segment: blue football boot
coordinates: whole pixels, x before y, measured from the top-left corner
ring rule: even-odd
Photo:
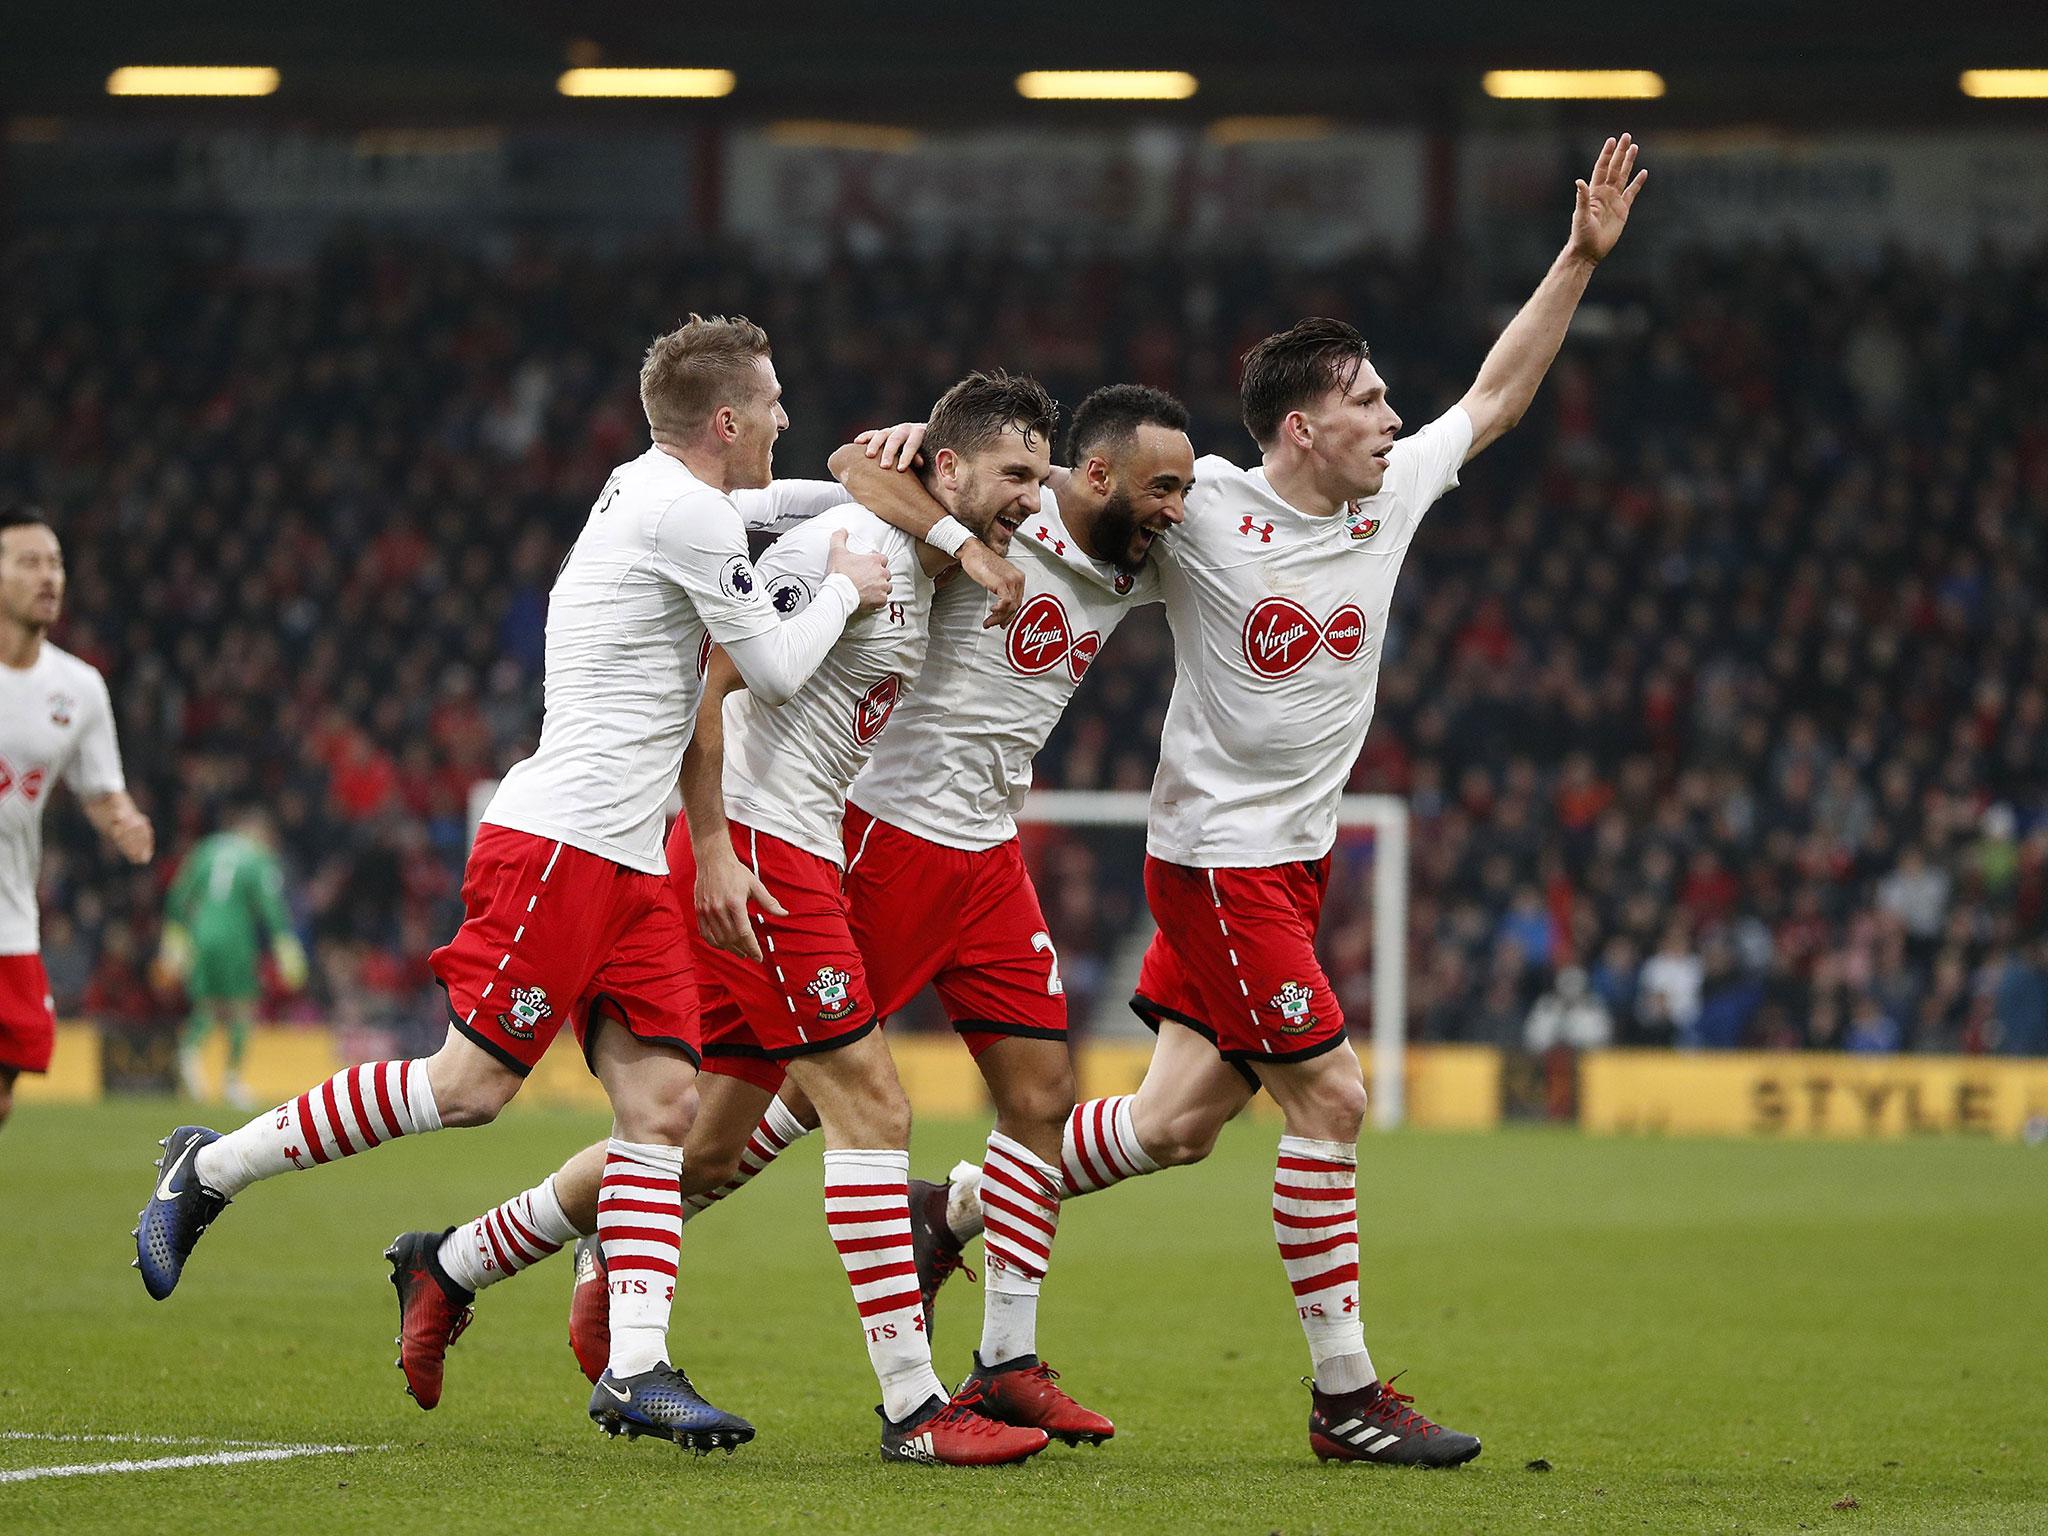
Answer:
[[[588,1414],[608,1435],[635,1438],[645,1435],[668,1439],[701,1455],[720,1447],[728,1453],[754,1437],[755,1428],[743,1419],[719,1409],[701,1396],[683,1371],[663,1362],[647,1371],[620,1379],[607,1370],[597,1379]]]
[[[165,1300],[177,1286],[186,1260],[199,1238],[229,1202],[228,1198],[202,1185],[193,1166],[199,1149],[221,1138],[217,1132],[198,1126],[180,1126],[159,1144],[165,1149],[156,1166],[162,1171],[133,1232],[137,1248],[136,1266],[152,1299]]]

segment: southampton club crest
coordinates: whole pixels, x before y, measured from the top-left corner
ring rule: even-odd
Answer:
[[[804,991],[817,1001],[820,1021],[834,1022],[847,1017],[854,1011],[855,1004],[850,994],[850,972],[827,965],[819,967],[815,979],[804,986]]]
[[[1313,992],[1290,979],[1269,1001],[1269,1005],[1280,1013],[1281,1021],[1278,1027],[1282,1034],[1295,1035],[1305,1033],[1316,1026],[1318,1019],[1311,1011]]]
[[[1363,506],[1357,503],[1348,504],[1344,515],[1352,539],[1362,541],[1371,539],[1380,529],[1381,519],[1367,515]]]
[[[520,987],[511,990],[509,1008],[497,1016],[497,1023],[509,1035],[518,1040],[531,1040],[539,1024],[551,1015],[552,1009],[547,1000],[545,990],[539,987]]]

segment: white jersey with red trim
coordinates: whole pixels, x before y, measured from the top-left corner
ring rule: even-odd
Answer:
[[[1334,844],[1337,804],[1369,727],[1394,583],[1423,514],[1456,480],[1473,435],[1470,418],[1456,406],[1420,431],[1395,441],[1381,492],[1330,517],[1311,516],[1283,501],[1259,469],[1247,471],[1213,455],[1199,461],[1185,524],[1155,546],[1175,649],[1176,671],[1150,807],[1147,850],[1158,859],[1194,867],[1260,867],[1323,856]]]
[[[986,593],[958,576],[941,589],[932,605],[930,653],[915,692],[905,702],[847,797],[870,815],[943,846],[978,852],[1016,836],[1015,817],[1032,782],[1032,759],[1047,741],[1101,646],[1134,605],[1160,600],[1158,572],[1149,565],[1133,576],[1088,555],[1063,522],[1052,490],[1041,491],[1041,510],[1014,535],[1010,559],[1025,575],[1024,599],[1008,628],[985,628]]]
[[[834,862],[844,863],[841,833],[847,791],[925,665],[934,583],[920,562],[921,543],[858,505],[849,503],[803,522],[765,551],[757,567],[771,610],[792,618],[806,610],[824,579],[833,533],[846,530],[850,550],[882,554],[890,566],[891,596],[881,607],[855,615],[810,679],[788,702],[776,708],[742,690],[726,700],[723,789],[728,817]]]
[[[507,774],[482,816],[483,822],[567,843],[636,870],[664,874],[665,808],[675,787],[701,695],[704,657],[712,640],[732,648],[744,671],[756,660],[792,689],[807,676],[858,599],[850,581],[837,577],[827,596],[833,607],[800,633],[781,625],[749,559],[745,527],[732,499],[657,447],[611,474],[551,590],[545,642],[545,711],[539,749]],[[750,498],[750,514],[765,526],[779,521],[807,483],[798,482],[784,493],[774,487]]]
[[[109,692],[99,672],[86,662],[44,640],[36,661],[24,669],[0,664],[0,955],[35,954],[39,949],[38,885],[42,850],[42,817],[57,782],[61,780],[83,799],[125,789]]]

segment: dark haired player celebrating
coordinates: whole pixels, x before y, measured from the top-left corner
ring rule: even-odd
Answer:
[[[1359,1292],[1355,1148],[1366,1104],[1361,1069],[1313,947],[1329,870],[1338,800],[1369,726],[1393,584],[1423,515],[1467,461],[1519,421],[1555,356],[1594,267],[1617,243],[1647,172],[1632,176],[1637,149],[1627,135],[1606,141],[1589,181],[1580,181],[1568,245],[1488,354],[1470,391],[1446,414],[1407,438],[1358,332],[1334,320],[1309,320],[1257,344],[1244,359],[1242,415],[1263,456],[1251,472],[1214,456],[1200,459],[1186,527],[1158,547],[1177,666],[1150,811],[1145,888],[1160,931],[1146,957],[1133,1006],[1160,1035],[1150,1069],[1136,1094],[1081,1103],[1071,1117],[1064,1168],[1069,1196],[1207,1156],[1221,1128],[1263,1085],[1286,1116],[1274,1183],[1273,1227],[1315,1365],[1309,1442],[1321,1459],[1442,1466],[1476,1457],[1479,1441],[1431,1422],[1379,1379],[1364,1343]]]

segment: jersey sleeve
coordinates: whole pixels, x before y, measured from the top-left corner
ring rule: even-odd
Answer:
[[[767,488],[742,490],[731,493],[731,499],[748,531],[780,536],[822,513],[848,503],[845,488],[833,480],[774,480]]]
[[[80,798],[92,798],[126,789],[117,741],[110,696],[103,679],[95,672],[90,675],[89,692],[76,747],[62,774],[63,779]]]
[[[803,611],[786,624],[767,593],[765,580],[746,556],[740,515],[720,495],[681,498],[663,517],[662,555],[693,602],[712,640],[726,649],[749,691],[772,706],[787,702],[815,672],[859,604],[853,583],[843,576],[822,577],[829,554],[830,531],[813,521],[800,526],[795,536],[822,541],[817,563],[821,579]]]
[[[1393,490],[1409,513],[1411,527],[1440,496],[1458,484],[1458,472],[1471,446],[1474,428],[1470,418],[1461,406],[1456,405],[1411,436],[1397,439],[1390,452],[1385,490]]]

